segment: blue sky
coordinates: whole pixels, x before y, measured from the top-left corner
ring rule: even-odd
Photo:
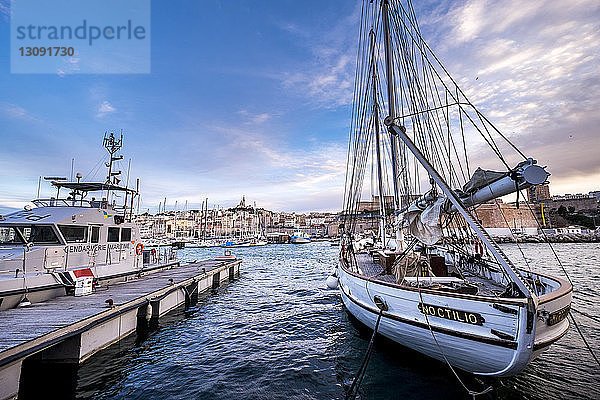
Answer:
[[[70,175],[71,158],[86,180],[102,180],[103,170],[94,177],[91,172],[105,153],[100,142],[104,131],[125,129],[124,171],[127,159],[132,158],[132,176],[142,179],[142,208],[155,209],[165,196],[169,207],[189,201],[189,207],[197,207],[206,196],[211,204],[231,207],[243,196],[263,207],[285,211],[337,210],[341,208],[360,3],[352,1],[151,1],[151,74],[10,74],[10,2],[0,0],[0,180],[0,208],[21,207],[35,197],[39,175]],[[567,3],[551,1],[429,1],[415,2],[425,37],[472,99],[510,137],[552,171],[552,194],[583,192],[600,189],[599,135],[600,51],[600,7],[597,1],[580,0]]]

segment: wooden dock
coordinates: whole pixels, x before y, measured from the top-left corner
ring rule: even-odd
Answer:
[[[189,306],[197,302],[198,294],[239,277],[240,259],[227,261],[209,260],[178,266],[128,281],[114,284],[107,287],[98,287],[93,294],[81,297],[67,296],[60,297],[24,308],[7,310],[0,313],[0,399],[13,398],[18,395],[23,362],[33,359],[48,361],[80,363],[102,349],[137,331],[144,332],[158,321],[159,317],[182,305]]]

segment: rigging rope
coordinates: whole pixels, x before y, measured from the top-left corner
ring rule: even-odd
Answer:
[[[402,4],[398,3],[398,7],[394,9],[402,12],[407,18],[411,25],[411,27],[405,25],[406,29],[414,43],[418,42],[411,33],[411,28],[416,34],[418,41],[422,46],[422,48],[417,45],[421,53],[436,74],[448,92],[448,88],[429,59],[426,54],[430,54],[439,66],[444,72],[446,76],[460,93],[476,112],[479,118],[484,120],[521,156],[525,159],[527,158],[518,148],[489,121],[486,117],[482,115],[468,99],[458,85],[421,35],[416,19],[411,0],[406,0],[412,15],[412,19],[407,13]],[[496,147],[494,141],[494,147]]]
[[[596,322],[600,323],[600,318],[588,314],[584,312],[578,310],[572,307],[571,308],[570,310],[575,312],[588,318]]]
[[[478,392],[470,389],[465,384],[447,358],[447,357],[436,337],[431,326],[427,313],[424,313],[425,319],[431,335],[434,340],[437,347],[444,360],[458,381],[461,385],[474,400],[477,396],[485,394],[493,390],[493,386],[489,386],[483,390]],[[418,278],[419,276],[417,274],[417,286],[419,293],[420,300],[422,305],[426,304],[423,299],[421,288],[419,284]]]
[[[562,270],[572,287],[574,287],[573,283],[571,279],[554,248],[549,240],[540,223],[538,219],[534,218],[538,226],[539,231],[541,231],[542,235],[549,246],[554,256]],[[598,365],[600,366],[600,362],[598,358],[588,343],[584,335],[574,317],[571,311],[578,311],[571,308],[569,314],[576,328],[576,329],[589,352]],[[528,201],[526,203],[531,213],[534,214]],[[585,315],[584,313],[578,312],[581,314]]]

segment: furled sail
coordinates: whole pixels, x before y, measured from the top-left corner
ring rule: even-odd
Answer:
[[[443,232],[440,223],[440,216],[442,212],[442,208],[446,201],[445,197],[441,197],[432,202],[424,204],[417,202],[413,202],[404,215],[404,219],[408,224],[408,230],[410,234],[426,245],[432,245],[438,242],[443,237]]]
[[[509,175],[509,172],[501,172],[489,170],[485,170],[479,167],[478,167],[473,174],[469,181],[463,186],[462,191],[466,194],[470,194],[475,192],[480,189],[485,187],[494,182],[504,177]]]

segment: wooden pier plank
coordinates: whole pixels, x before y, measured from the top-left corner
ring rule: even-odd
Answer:
[[[93,294],[80,297],[68,296],[58,297],[42,303],[36,303],[28,307],[3,311],[0,315],[0,354],[4,351],[65,327],[107,311],[109,308],[105,300],[111,298],[116,306],[128,303],[170,286],[169,279],[173,279],[174,285],[203,274],[203,268],[208,272],[225,264],[211,260],[205,260],[196,263],[184,265],[146,275],[140,278],[97,288]]]

